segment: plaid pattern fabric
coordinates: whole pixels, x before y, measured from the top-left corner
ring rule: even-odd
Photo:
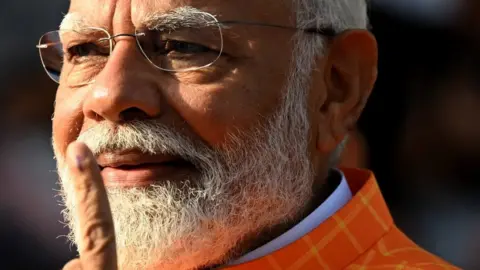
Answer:
[[[231,270],[300,270],[323,269],[329,270],[346,269],[358,270],[383,269],[422,269],[426,270],[443,269],[458,269],[437,257],[423,250],[414,243],[395,226],[391,216],[372,172],[358,169],[342,169],[345,175],[354,196],[352,200],[343,208],[313,231],[288,246],[259,259],[239,265],[223,268]]]

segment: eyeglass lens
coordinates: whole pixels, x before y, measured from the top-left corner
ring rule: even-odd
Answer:
[[[159,30],[137,29],[134,35],[140,51],[153,66],[161,70],[172,72],[183,72],[197,70],[212,65],[221,55],[223,48],[223,39],[221,29],[219,25],[206,20],[201,27],[182,27]],[[77,31],[54,31],[43,35],[38,46],[42,62],[48,75],[56,82],[64,81],[67,85],[80,85],[90,83],[102,71],[106,64],[114,43],[106,31],[94,28],[88,28]]]

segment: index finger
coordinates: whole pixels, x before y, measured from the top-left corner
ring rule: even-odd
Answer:
[[[75,190],[75,214],[78,222],[77,235],[81,263],[83,269],[92,269],[96,270],[105,269],[117,269],[117,262],[113,221],[104,184],[96,161],[93,155],[86,145],[82,143],[74,142],[69,146],[67,151],[69,166],[72,176],[73,185]]]

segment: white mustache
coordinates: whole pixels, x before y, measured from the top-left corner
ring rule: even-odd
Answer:
[[[96,156],[106,152],[115,152],[133,150],[138,150],[151,155],[165,154],[176,155],[194,164],[208,164],[214,157],[216,151],[207,146],[205,143],[199,140],[194,141],[186,136],[156,121],[150,120],[139,121],[137,120],[117,126],[113,126],[107,123],[100,123],[81,133],[77,140],[86,144]]]

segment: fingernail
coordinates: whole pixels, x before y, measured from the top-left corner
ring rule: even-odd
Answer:
[[[84,163],[84,158],[80,156],[77,155],[76,158],[76,165],[78,169],[78,170],[82,172],[84,169],[83,165]]]

